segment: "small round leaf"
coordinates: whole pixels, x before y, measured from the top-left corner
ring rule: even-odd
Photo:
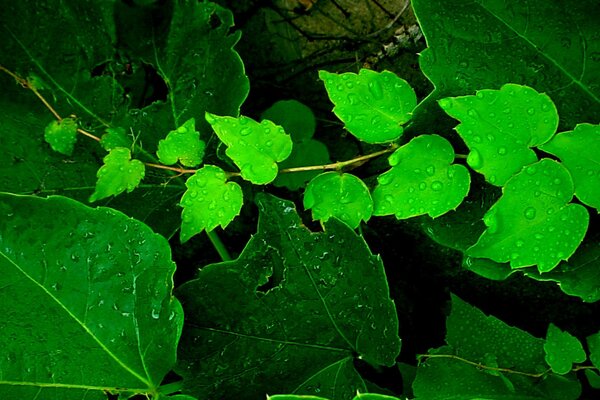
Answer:
[[[157,155],[162,164],[171,165],[181,161],[182,166],[190,167],[194,167],[200,164],[204,155],[205,143],[200,139],[199,134],[195,128],[195,119],[191,118],[178,128],[168,134],[166,138],[159,141]]]
[[[68,156],[72,155],[77,137],[77,124],[75,120],[71,118],[66,118],[59,121],[53,121],[46,126],[44,137],[47,143],[49,143],[53,150]]]

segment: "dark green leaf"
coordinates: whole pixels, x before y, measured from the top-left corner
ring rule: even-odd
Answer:
[[[300,102],[293,100],[283,100],[275,103],[261,115],[261,119],[269,120],[283,127],[286,133],[290,135],[294,143],[299,143],[310,140],[315,133],[316,125],[316,120],[314,115],[310,108]]]
[[[590,353],[589,357],[591,361],[595,367],[600,369],[600,332],[597,333],[589,336],[588,335],[587,340],[588,348]]]
[[[330,163],[329,151],[325,145],[319,141],[313,139],[309,139],[299,143],[294,143],[290,156],[278,164],[280,171],[287,168],[303,167],[317,165],[322,165]],[[304,187],[312,179],[321,173],[320,171],[301,171],[303,172],[284,173],[280,173],[272,183],[276,186],[284,186],[291,190],[297,190]]]
[[[114,148],[118,147],[131,148],[133,144],[133,141],[131,136],[127,134],[124,128],[117,127],[115,128],[108,128],[105,133],[101,138],[100,143],[103,148],[108,151],[112,150]]]

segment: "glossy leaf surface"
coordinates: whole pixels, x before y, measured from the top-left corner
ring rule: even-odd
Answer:
[[[361,68],[359,74],[349,73],[336,74],[325,71],[319,71],[319,76],[324,83],[330,99],[335,106],[333,111],[344,123],[347,130],[359,139],[368,143],[383,143],[398,139],[404,133],[401,125],[408,122],[416,105],[416,95],[408,83],[390,71],[377,72]]]
[[[207,112],[206,118],[221,141],[228,146],[226,153],[240,169],[242,178],[246,179],[255,184],[267,184],[274,180],[278,172],[277,162],[283,161],[292,153],[292,140],[281,127],[268,120],[264,120],[260,123],[244,116],[238,118],[217,116]]]
[[[77,138],[77,124],[75,120],[71,118],[66,118],[60,121],[53,121],[46,126],[44,137],[47,143],[49,143],[53,150],[63,154],[69,156],[73,153],[74,148]]]
[[[171,165],[179,161],[183,166],[190,167],[195,167],[201,163],[204,153],[205,145],[204,141],[200,140],[199,134],[195,129],[195,119],[191,118],[178,128],[168,134],[166,138],[160,141],[158,147],[157,155],[162,164]]]
[[[143,178],[145,173],[145,166],[140,160],[131,160],[131,153],[129,149],[123,148],[113,148],[107,156],[103,158],[104,164],[98,171],[97,174],[98,179],[94,193],[91,195],[89,201],[93,202],[113,195],[117,195],[125,191],[130,192],[134,190],[139,184]]]
[[[240,186],[234,182],[228,182],[224,171],[218,167],[210,165],[206,165],[186,181],[187,190],[180,201],[183,206],[181,232],[180,238],[182,243],[204,230],[209,231],[220,225],[223,229],[238,215],[243,203],[243,195]]]
[[[407,144],[395,151],[388,160],[392,168],[378,177],[378,185],[373,192],[373,199],[375,206],[374,215],[389,215],[393,214],[399,219],[404,219],[420,215],[427,214],[435,218],[457,207],[468,193],[470,181],[468,170],[464,166],[451,164],[454,160],[454,152],[449,142],[438,135],[424,135],[413,139]]]
[[[102,207],[93,209],[67,198],[57,196],[46,198],[0,194],[0,301],[9,313],[1,318],[0,344],[3,354],[0,364],[0,397],[4,399],[69,398],[106,399],[105,390],[115,393],[137,393],[156,394],[157,387],[175,362],[177,344],[183,321],[181,306],[171,295],[174,264],[171,260],[168,242],[144,225],[114,210]]]
[[[538,93],[529,87],[507,83],[499,90],[479,90],[476,95],[441,99],[438,103],[444,111],[461,122],[455,129],[471,150],[466,161],[474,170],[484,175],[489,183],[502,187],[507,180],[524,166],[537,161],[537,155],[529,148],[544,143],[550,139],[555,132],[558,125],[558,116],[555,106],[547,95]]]
[[[569,172],[559,163],[546,158],[525,168],[509,180],[503,188],[503,195],[484,216],[486,230],[475,244],[467,250],[467,254],[473,257],[489,258],[498,262],[510,262],[512,269],[536,264],[540,272],[550,271],[562,260],[568,259],[575,251],[582,241],[587,230],[589,215],[585,207],[578,204],[569,204],[573,196],[573,185]]]
[[[305,190],[303,202],[305,209],[312,209],[312,214],[313,220],[319,220],[325,223],[330,217],[335,217],[346,223],[352,228],[357,228],[361,221],[367,222],[371,217],[373,210],[373,201],[370,193],[364,182],[352,174],[333,172],[334,171],[321,174],[311,180]]]
[[[581,363],[587,359],[587,357],[581,343],[578,339],[567,332],[561,330],[553,324],[549,324],[546,340],[544,344],[544,350],[546,353],[545,360],[551,368],[553,372],[563,375],[571,371],[573,363]]]
[[[543,150],[558,157],[562,163],[569,171],[573,179],[575,190],[575,195],[585,204],[600,210],[600,165],[598,162],[598,156],[600,153],[600,125],[583,124],[579,124],[571,131],[561,133],[555,136],[551,141],[540,147]]]
[[[176,372],[184,378],[184,391],[200,398],[223,398],[254,399],[279,393],[318,395],[338,399],[352,398],[358,390],[365,391],[364,383],[352,365],[353,354],[374,365],[393,365],[400,348],[396,311],[390,298],[381,260],[371,254],[363,239],[338,220],[327,221],[324,233],[311,233],[301,222],[292,203],[269,196],[260,196],[258,200],[260,215],[258,233],[253,236],[237,260],[206,266],[200,270],[198,278],[181,286],[177,292],[187,316]]]
[[[418,366],[413,388],[416,399],[473,399],[477,398],[518,400],[527,399],[553,399],[557,400],[578,399],[581,392],[580,384],[574,375],[562,376],[549,373],[541,379],[535,375],[548,370],[544,357],[544,341],[534,337],[524,331],[508,325],[492,316],[488,316],[452,294],[452,311],[446,322],[446,346],[428,351],[431,356]],[[501,370],[503,368],[521,373],[512,373]]]

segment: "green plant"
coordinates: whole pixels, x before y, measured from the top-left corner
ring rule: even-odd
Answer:
[[[588,233],[589,209],[600,207],[599,169],[595,160],[599,147],[597,63],[584,63],[578,76],[561,49],[537,47],[531,64],[511,66],[518,74],[497,75],[494,62],[510,53],[513,39],[535,44],[540,37],[538,20],[522,27],[527,10],[506,9],[492,1],[468,6],[446,3],[444,7],[464,7],[458,24],[426,8],[435,2],[416,1],[413,5],[430,46],[423,54],[422,69],[437,87],[421,103],[408,83],[391,72],[318,73],[346,130],[372,150],[332,164],[327,147],[314,137],[316,123],[311,110],[296,101],[277,102],[262,114],[262,122],[238,114],[248,91],[248,80],[234,46],[238,39],[230,11],[210,2],[176,1],[168,4],[77,1],[47,2],[32,7],[25,2],[10,4],[0,13],[0,26],[6,39],[0,45],[0,70],[3,82],[0,135],[0,191],[0,297],[8,312],[0,323],[0,394],[7,398],[126,398],[138,394],[154,398],[261,398],[270,393],[272,399],[392,399],[392,394],[368,382],[353,365],[360,360],[376,367],[397,367],[406,381],[403,395],[418,399],[453,398],[578,398],[582,387],[577,373],[583,370],[590,386],[600,388],[600,332],[587,337],[587,352],[577,338],[551,324],[544,340],[507,325],[452,296],[445,345],[419,356],[417,368],[396,363],[401,348],[397,313],[381,259],[372,254],[362,236],[353,231],[375,216],[416,220],[436,243],[460,251],[466,268],[491,279],[504,279],[516,271],[535,279],[559,281],[562,290],[590,302],[599,301],[597,232]],[[224,261],[202,267],[195,278],[174,289],[171,250],[178,229],[181,244],[204,232]],[[226,227],[252,202],[259,208],[257,232],[234,261],[215,230]],[[310,231],[302,222],[294,203],[268,194],[267,184],[303,191],[303,205],[322,226],[322,231]],[[576,37],[591,41],[584,59],[594,61],[594,23],[586,19],[586,1],[568,10],[580,28]],[[142,73],[150,67],[158,73],[167,91],[164,99],[153,98]],[[386,155],[390,164],[369,175],[349,170]],[[458,46],[436,43],[449,36],[485,44],[483,53],[473,53],[473,43]],[[532,79],[531,65],[539,72],[553,67],[562,76]],[[554,5],[534,2],[549,17]],[[443,127],[458,119],[457,136]],[[54,20],[34,18],[52,11],[60,14]],[[459,22],[475,20],[471,32]],[[35,25],[15,21],[17,14]],[[475,28],[489,26],[484,36]]]

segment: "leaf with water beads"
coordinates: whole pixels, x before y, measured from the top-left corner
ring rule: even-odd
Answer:
[[[526,167],[507,182],[504,187],[502,197],[492,206],[483,219],[487,227],[475,245],[467,249],[467,255],[474,257],[489,258],[499,263],[510,262],[511,268],[516,268],[537,265],[540,272],[550,271],[562,260],[568,259],[575,251],[582,241],[588,226],[589,216],[585,207],[578,204],[569,204],[573,197],[573,183],[569,172],[558,162],[543,158],[541,161]]]
[[[112,149],[107,156],[103,157],[104,165],[98,170],[96,188],[93,194],[90,196],[89,201],[93,202],[113,195],[117,195],[125,191],[130,192],[134,190],[139,184],[143,178],[145,173],[145,166],[140,160],[131,160],[131,153],[129,149],[118,147]]]
[[[304,207],[307,209],[312,209],[313,220],[320,220],[325,223],[330,217],[335,217],[341,220],[353,228],[357,228],[361,221],[368,221],[372,214],[373,208],[373,202],[368,189],[362,180],[351,174],[335,172],[328,172],[317,176],[310,181],[304,194]]]
[[[575,194],[581,202],[600,211],[600,164],[597,157],[600,153],[600,125],[584,124],[579,124],[571,131],[561,133],[557,135],[549,142],[539,148],[558,157],[569,171],[573,179],[575,190]]]
[[[44,137],[47,143],[51,146],[53,150],[68,156],[72,155],[77,137],[77,122],[72,118],[66,118],[59,121],[53,121],[46,126]]]
[[[484,175],[487,181],[494,185],[503,186],[507,180],[524,166],[537,161],[537,155],[530,148],[547,142],[555,132],[558,125],[558,114],[555,106],[549,97],[528,87],[514,84],[506,84],[499,90],[479,90],[475,95],[445,98],[439,101],[440,107],[448,114],[461,122],[455,129],[465,142],[470,151],[467,162],[474,170]]]
[[[200,164],[204,155],[205,142],[200,139],[199,134],[195,128],[195,119],[191,118],[178,128],[168,134],[166,138],[159,141],[157,155],[161,163],[168,165],[172,165],[179,161],[183,166],[190,167],[194,167]]]
[[[112,150],[113,148],[120,147],[131,148],[133,143],[131,137],[126,134],[126,129],[119,127],[114,128],[108,128],[105,133],[101,138],[100,143],[103,148],[108,151]]]
[[[571,371],[573,363],[580,363],[585,361],[587,357],[580,341],[569,333],[561,330],[553,324],[550,324],[547,332],[546,342],[544,343],[545,359],[548,364],[555,373],[563,375]]]
[[[324,83],[330,99],[335,105],[333,111],[344,123],[347,130],[359,139],[368,143],[383,143],[398,139],[403,133],[402,125],[409,121],[417,103],[415,93],[408,83],[390,71],[377,72],[365,69],[360,69],[359,74],[349,73],[336,74],[325,71],[319,71],[319,76]]]
[[[183,208],[180,238],[182,243],[204,230],[210,231],[219,225],[224,228],[238,215],[243,203],[243,195],[240,186],[234,182],[228,182],[225,172],[218,167],[207,164],[186,181],[187,190],[180,201]]]
[[[452,165],[454,158],[453,148],[447,140],[437,135],[423,135],[413,139],[407,144],[396,150],[389,158],[389,162],[392,168],[378,177],[378,185],[373,192],[374,214],[379,216],[395,214],[398,219],[403,219],[425,214],[437,217],[457,207],[468,193],[470,184],[470,177],[467,169],[461,165]]]
[[[292,141],[289,135],[279,126],[268,120],[264,120],[259,123],[250,118],[243,116],[237,118],[206,113],[206,118],[221,141],[227,146],[226,155],[231,158],[240,169],[242,178],[246,179],[255,184],[266,184],[271,182],[276,178],[278,171],[277,163],[286,159],[292,151]]]

